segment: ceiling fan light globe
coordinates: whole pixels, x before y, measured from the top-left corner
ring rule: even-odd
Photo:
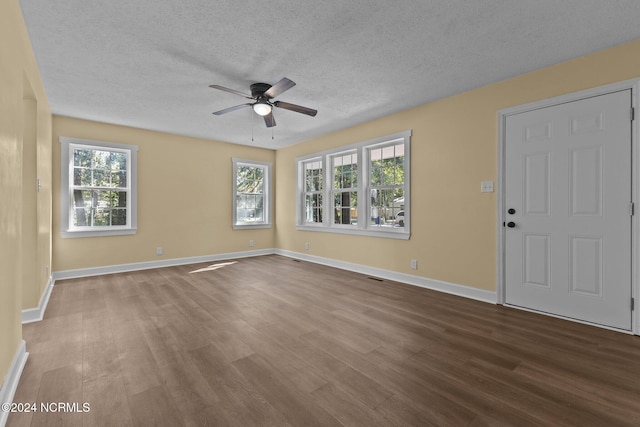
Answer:
[[[264,103],[257,103],[253,105],[253,109],[257,114],[261,116],[265,116],[271,113],[272,108],[271,105]]]

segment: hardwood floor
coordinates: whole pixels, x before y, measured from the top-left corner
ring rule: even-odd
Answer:
[[[55,284],[44,321],[25,325],[23,333],[30,355],[13,402],[66,402],[90,405],[90,412],[10,413],[7,426],[92,425],[117,426],[340,426],[640,426],[640,337],[632,336],[431,291],[274,255],[220,263],[208,269],[202,264],[60,281]]]

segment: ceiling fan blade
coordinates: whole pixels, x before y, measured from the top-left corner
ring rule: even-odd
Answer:
[[[272,104],[276,107],[281,108],[300,113],[315,117],[317,113],[317,110],[281,101],[277,101]]]
[[[264,96],[270,98],[274,98],[296,85],[296,83],[285,77],[272,86],[266,91],[264,92]]]
[[[236,90],[228,88],[218,85],[211,85],[208,87],[224,91],[240,96],[244,97],[248,99],[254,99],[254,98],[246,94]]]
[[[274,117],[272,113],[266,114],[268,115],[263,116],[267,128],[273,127],[277,125],[276,124]]]
[[[211,114],[217,115],[221,115],[235,111],[239,109],[249,106],[253,105],[249,103],[245,104],[243,104],[217,111]]]

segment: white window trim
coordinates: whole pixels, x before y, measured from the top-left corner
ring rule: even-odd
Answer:
[[[369,236],[408,240],[411,233],[410,184],[410,143],[412,131],[407,130],[401,132],[333,149],[307,155],[296,158],[297,174],[296,213],[296,229],[302,231],[310,231]],[[379,227],[371,227],[368,220],[358,221],[357,226],[352,226],[340,224],[333,224],[333,217],[332,212],[335,203],[332,197],[332,177],[331,158],[336,155],[355,150],[358,156],[358,195],[369,194],[370,188],[368,177],[369,161],[368,150],[377,146],[403,142],[405,146],[404,158],[405,200],[405,227],[383,229]],[[315,159],[322,162],[323,174],[323,223],[304,223],[304,196],[305,192],[304,181],[304,163]],[[358,212],[370,212],[370,201],[368,197],[358,197]]]
[[[301,184],[301,192],[298,197],[299,197],[298,203],[301,203],[300,209],[297,210],[299,215],[297,215],[297,223],[303,223],[308,226],[313,227],[318,227],[323,225],[319,222],[304,222],[305,217],[306,197],[309,194],[321,194],[323,202],[322,216],[324,221],[325,210],[324,212],[325,195],[324,186],[326,185],[324,181],[325,177],[324,163],[322,157],[312,157],[298,162],[298,178],[303,181]],[[306,164],[316,162],[320,162],[323,168],[322,177],[322,184],[323,188],[320,192],[316,190],[312,191],[307,191],[305,182],[306,174]]]
[[[271,186],[272,180],[272,163],[238,158],[232,158],[232,225],[233,229],[247,229],[268,228],[272,228],[272,190]],[[245,223],[238,223],[237,216],[237,184],[236,184],[238,165],[247,166],[264,167],[266,168],[264,188],[265,189],[264,208],[264,221],[249,224]]]
[[[137,230],[137,158],[138,146],[108,142],[66,137],[60,137],[59,141],[61,145],[61,233],[64,238],[93,237],[136,234]],[[73,170],[72,163],[73,159],[70,153],[70,146],[81,146],[93,149],[103,148],[128,151],[130,155],[127,173],[129,182],[129,202],[127,208],[127,226],[111,226],[106,229],[90,229],[86,227],[74,228],[71,219],[73,198],[71,194],[72,189],[70,185]]]

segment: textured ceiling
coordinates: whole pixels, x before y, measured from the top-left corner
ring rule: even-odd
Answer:
[[[272,148],[282,147],[519,74],[640,38],[640,1],[634,0],[359,0],[348,1],[336,0],[215,1],[209,0],[20,0],[53,114],[204,138]],[[270,130],[249,108],[218,117],[210,113],[248,101],[238,96],[208,88],[213,83],[248,93],[251,82],[274,83],[285,76],[298,84],[275,99],[318,109],[316,118],[280,109],[273,111],[278,125]]]

